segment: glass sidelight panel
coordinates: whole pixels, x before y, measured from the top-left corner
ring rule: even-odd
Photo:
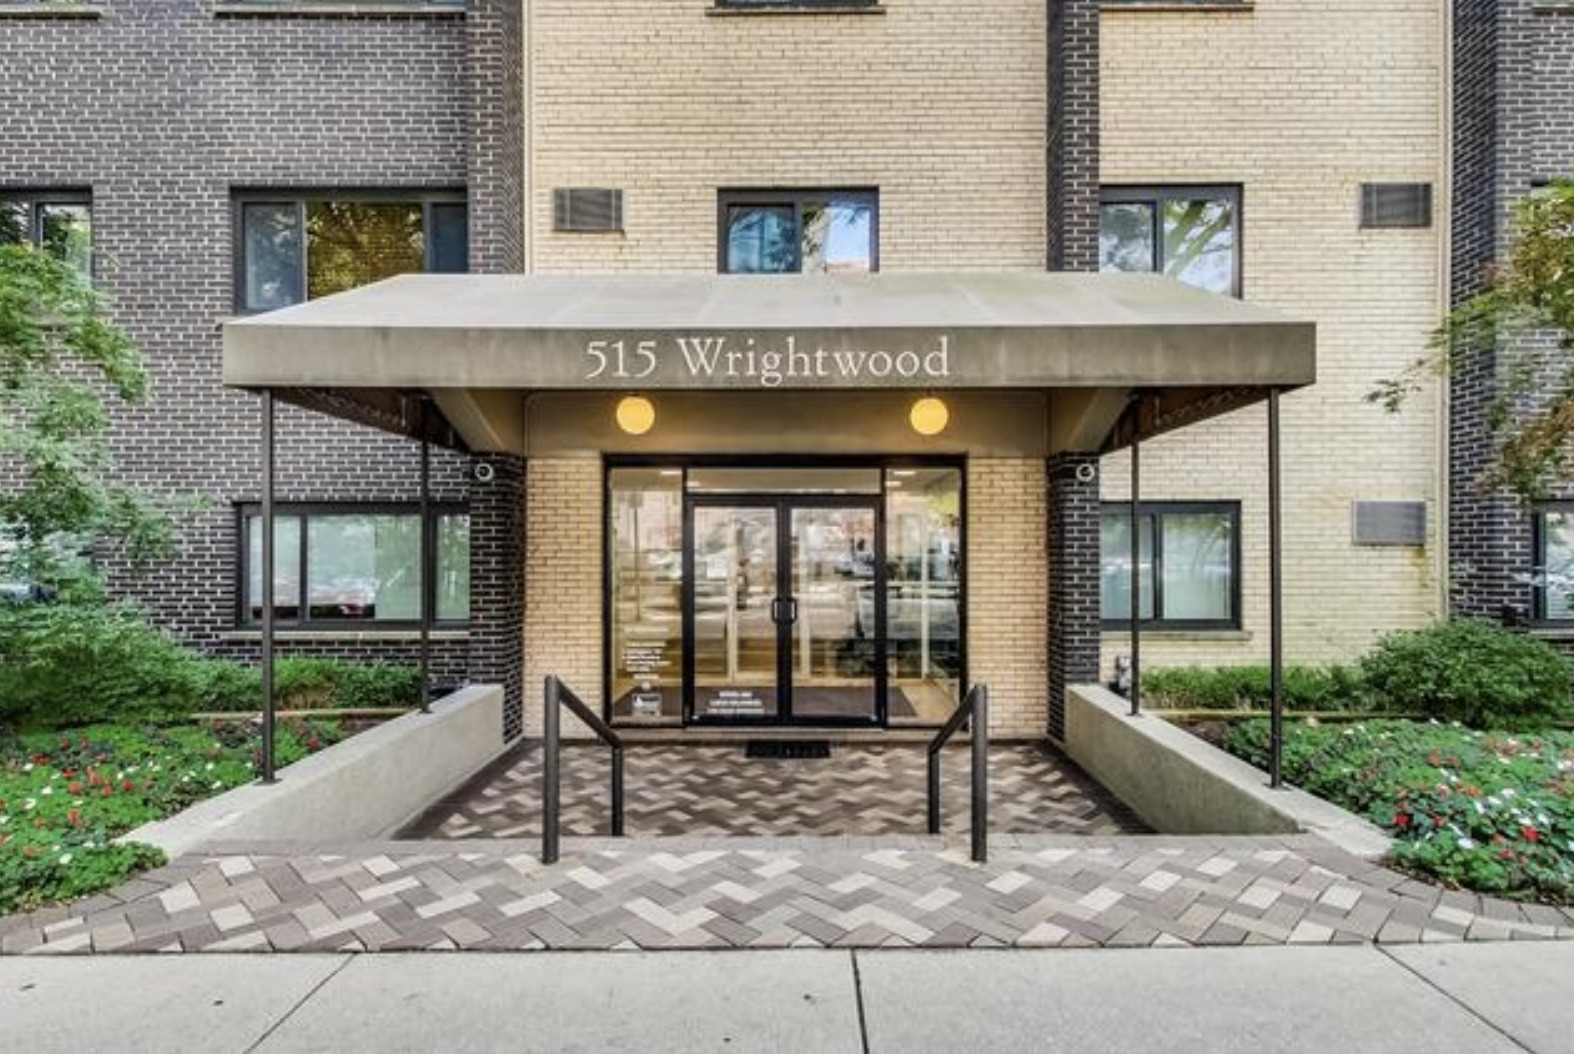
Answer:
[[[693,616],[694,714],[700,718],[772,718],[779,714],[778,667],[778,581],[777,510],[773,507],[700,505],[693,509]]]
[[[887,480],[887,627],[889,682],[888,695],[889,718],[892,723],[936,724],[946,721],[959,703],[962,671],[961,608],[962,572],[961,471],[952,467],[912,467],[890,469]]]
[[[609,562],[611,637],[611,715],[614,720],[676,725],[682,721],[683,634],[683,522],[682,469],[673,468],[629,468],[613,470],[610,477],[611,549]]]
[[[787,612],[790,620],[792,713],[797,718],[875,718],[877,702],[876,513],[873,506],[856,507],[795,507],[790,510],[792,590]]]

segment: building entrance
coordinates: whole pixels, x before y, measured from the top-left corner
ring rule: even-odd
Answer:
[[[805,465],[690,462],[614,465],[608,468],[607,639],[609,717],[614,723],[656,725],[938,725],[953,713],[963,681],[961,470],[951,463],[847,463]]]
[[[756,496],[690,497],[687,513],[685,632],[691,669],[686,678],[686,716],[694,722],[884,723],[884,565],[880,509],[876,498]]]

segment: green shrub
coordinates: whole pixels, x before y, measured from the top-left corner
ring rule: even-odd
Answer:
[[[149,626],[134,609],[114,605],[23,604],[0,606],[0,722],[17,725],[69,726],[99,720],[132,720],[151,719],[188,710],[197,698],[202,679],[198,661],[167,635]]]
[[[1571,667],[1548,643],[1478,620],[1460,619],[1438,623],[1421,630],[1394,633],[1384,638],[1360,663],[1371,692],[1384,698],[1391,708],[1482,728],[1519,728],[1540,726],[1571,716]]]
[[[1145,702],[1154,707],[1176,709],[1267,709],[1270,704],[1270,671],[1266,666],[1212,668],[1192,667],[1160,669],[1143,672],[1142,691]],[[1314,711],[1366,710],[1371,704],[1359,671],[1349,667],[1311,667],[1291,666],[1284,669],[1283,696],[1286,709]]]
[[[200,657],[149,624],[141,613],[128,606],[65,603],[0,605],[0,725],[30,728],[65,728],[99,721],[168,722],[202,711],[246,711],[261,708],[261,677],[258,669],[227,660]],[[418,701],[419,671],[380,663],[364,666],[329,658],[280,658],[274,670],[280,709],[357,708],[414,706]]]

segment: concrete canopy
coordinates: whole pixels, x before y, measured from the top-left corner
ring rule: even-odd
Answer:
[[[520,392],[965,390],[1024,389],[1050,392],[1052,444],[1059,449],[1106,449],[1132,390],[1155,396],[1144,435],[1251,402],[1270,389],[1291,389],[1315,382],[1315,326],[1263,307],[1198,291],[1155,275],[1016,272],[900,273],[764,276],[689,274],[549,275],[410,275],[271,313],[234,319],[223,326],[225,384],[277,391],[283,398],[402,431],[401,393],[430,392],[450,427],[473,449],[517,449],[523,429],[508,418]]]

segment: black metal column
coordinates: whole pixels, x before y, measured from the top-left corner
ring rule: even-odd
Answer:
[[[1140,714],[1141,656],[1141,615],[1140,606],[1141,584],[1141,485],[1140,464],[1141,398],[1133,400],[1132,409],[1130,501],[1130,645],[1130,715],[1134,717]]]
[[[560,841],[561,741],[561,686],[556,677],[550,676],[545,681],[543,697],[544,702],[543,721],[543,773],[542,862],[549,865],[559,860]]]
[[[989,746],[988,719],[988,688],[980,684],[976,689],[971,722],[971,814],[970,818],[971,856],[975,862],[984,863],[987,859],[988,825],[988,752]]]
[[[1280,393],[1275,389],[1270,391],[1268,399],[1268,456],[1269,550],[1271,725],[1270,736],[1270,785],[1276,789],[1282,786],[1283,704],[1282,536],[1280,454]]]
[[[275,460],[275,428],[274,397],[272,391],[266,389],[261,393],[262,407],[261,438],[261,621],[261,671],[263,703],[262,741],[261,752],[262,766],[261,781],[266,784],[276,783],[275,762],[274,624],[274,596],[276,576],[274,543],[275,533],[274,492]]]
[[[420,443],[420,478],[419,482],[421,583],[420,600],[420,644],[419,651],[420,673],[420,708],[423,713],[430,712],[431,682],[430,674],[431,656],[431,632],[436,581],[436,537],[431,515],[430,486],[430,443],[426,436],[426,405],[423,397],[418,404],[422,435]]]

